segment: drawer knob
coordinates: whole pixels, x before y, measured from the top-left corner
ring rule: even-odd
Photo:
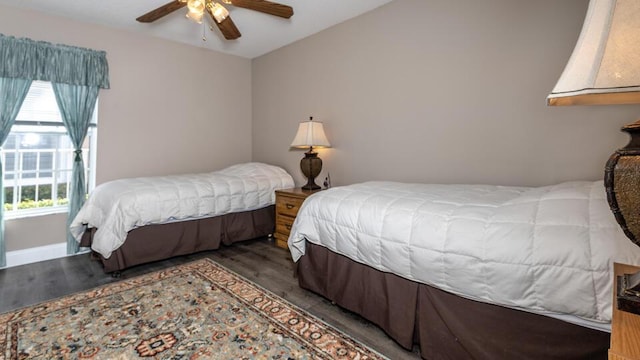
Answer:
[[[287,224],[285,226],[287,230],[291,230],[292,226],[293,225]]]
[[[295,207],[295,205],[287,203],[286,206],[287,209],[291,209]]]

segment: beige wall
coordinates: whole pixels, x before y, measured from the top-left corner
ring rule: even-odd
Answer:
[[[101,91],[99,99],[97,169],[97,183],[125,177],[208,171],[251,159],[251,65],[249,60],[163,40],[47,15],[0,6],[0,33],[16,36],[106,51],[110,69],[111,89]],[[65,216],[53,215],[6,221],[6,238],[8,251],[65,241]]]
[[[385,6],[254,60],[253,69],[253,159],[281,165],[294,174],[298,184],[305,183],[298,164],[303,152],[287,150],[299,122],[311,115],[324,122],[328,137],[334,147],[320,152],[335,185],[378,179],[416,182],[481,183],[516,185],[545,185],[568,180],[601,178],[605,162],[613,150],[624,145],[628,139],[618,128],[640,116],[640,105],[554,108],[545,106],[545,98],[558,79],[576,42],[587,7],[588,0],[463,0],[397,0]]]

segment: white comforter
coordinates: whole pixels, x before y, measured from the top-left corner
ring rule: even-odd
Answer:
[[[259,163],[247,163],[232,166],[216,172],[158,177],[147,177],[115,180],[96,187],[70,226],[71,233],[79,242],[86,227],[94,227],[98,229],[94,235],[92,249],[106,258],[110,257],[112,252],[123,244],[128,232],[138,226],[182,220],[216,216],[231,213],[258,209],[274,204],[275,200],[274,190],[294,187],[293,178],[280,167]]]
[[[406,184],[387,182],[371,182],[336,188],[314,194],[303,203],[292,229],[288,244],[294,259],[298,260],[305,253],[305,240],[325,247],[358,262],[471,299],[558,317],[581,324],[610,322],[612,301],[612,262],[640,265],[640,249],[624,236],[608,207],[602,182],[570,182],[552,186],[535,188],[486,186]]]

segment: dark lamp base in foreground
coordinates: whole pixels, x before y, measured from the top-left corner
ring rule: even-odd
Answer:
[[[618,150],[611,156],[606,165],[604,182],[609,205],[618,223],[628,238],[636,245],[640,246],[640,199],[640,120],[623,127],[622,131],[627,132],[631,137],[630,142],[624,147]],[[617,306],[619,310],[640,314],[640,273],[626,274],[618,278],[617,285]]]

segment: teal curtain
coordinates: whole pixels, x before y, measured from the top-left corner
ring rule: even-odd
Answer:
[[[29,90],[32,80],[27,79],[9,78],[4,78],[0,77],[0,144],[4,144],[7,137],[16,118],[22,104]],[[4,221],[3,217],[4,209],[3,166],[0,159],[0,268],[6,267],[6,256],[4,234]]]
[[[105,52],[64,45],[56,45],[46,42],[22,38],[17,38],[0,34],[0,77],[29,79],[84,86],[95,86],[106,89],[110,88],[109,81],[108,65]]]
[[[60,110],[64,124],[70,137],[75,149],[75,153],[72,171],[72,177],[70,185],[70,190],[69,211],[67,223],[68,227],[78,213],[85,201],[86,193],[85,168],[82,155],[82,145],[85,139],[93,113],[98,95],[99,89],[97,86],[84,86],[53,83],[52,85],[58,106]],[[69,231],[67,231],[67,254],[76,254],[79,250],[79,244]]]
[[[76,149],[70,195],[69,222],[73,219],[84,202],[86,194],[86,186],[81,148],[95,104],[99,89],[106,89],[110,88],[108,66],[105,52],[71,46],[50,43],[0,34],[0,78],[11,79],[10,82],[20,80],[26,83],[23,97],[16,104],[4,98],[19,99],[18,92],[1,90],[0,97],[1,122],[0,139],[3,143],[9,132],[32,80],[48,81],[52,83],[58,104],[66,127]],[[5,265],[5,251],[3,237],[4,224],[0,208],[0,267]],[[68,254],[75,254],[78,250],[78,243],[67,234]],[[0,173],[0,190],[2,183],[2,173]],[[5,85],[10,88],[18,85]]]

